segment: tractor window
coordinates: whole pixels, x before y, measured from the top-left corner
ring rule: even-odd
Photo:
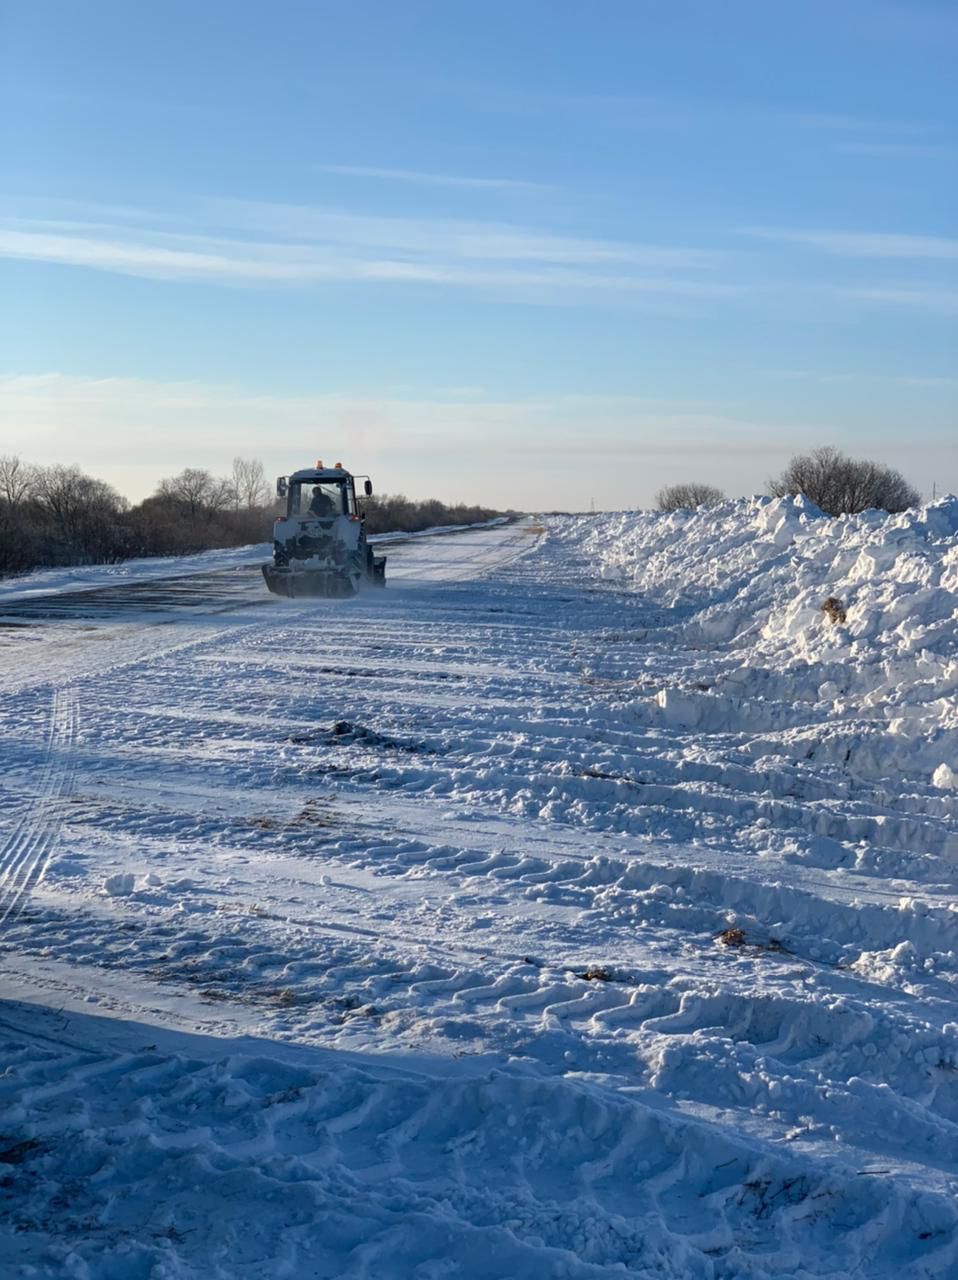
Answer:
[[[345,513],[345,485],[335,482],[318,484],[307,481],[291,486],[289,515],[331,517]]]

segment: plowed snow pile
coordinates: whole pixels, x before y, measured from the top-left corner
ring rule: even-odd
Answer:
[[[958,500],[903,515],[830,520],[802,501],[751,499],[697,514],[572,516],[429,540],[396,552],[390,589],[338,604],[276,600],[239,576],[213,606],[141,617],[120,612],[123,592],[82,605],[69,598],[51,622],[23,612],[0,632],[0,1086],[0,1271],[19,1280],[340,1280],[613,1280],[953,1280],[958,1274]]]
[[[951,496],[923,509],[892,516],[876,511],[835,519],[824,516],[808,499],[796,498],[739,500],[701,512],[626,514],[568,521],[558,535],[598,565],[602,578],[640,593],[675,613],[675,637],[684,646],[723,649],[707,688],[661,691],[656,722],[705,726],[711,731],[771,728],[804,717],[831,739],[839,722],[845,763],[858,776],[906,776],[944,790],[958,785],[954,770],[958,756],[958,501]]]

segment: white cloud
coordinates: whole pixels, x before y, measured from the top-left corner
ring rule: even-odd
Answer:
[[[152,491],[159,479],[192,465],[224,473],[236,454],[261,458],[271,474],[282,474],[310,459],[332,455],[359,470],[372,472],[379,490],[514,506],[587,508],[592,497],[602,506],[648,505],[660,484],[691,478],[708,480],[734,493],[758,491],[791,454],[814,441],[860,451],[853,424],[769,416],[739,414],[720,404],[630,396],[554,395],[509,399],[463,398],[463,389],[377,396],[342,393],[282,395],[198,382],[169,383],[135,378],[94,378],[55,374],[0,377],[0,429],[4,450],[39,463],[74,462],[136,499]],[[926,469],[944,479],[953,472],[954,452],[948,428],[929,423],[921,436],[888,446],[883,457],[906,470],[921,457],[929,459]],[[869,415],[869,449],[875,444],[875,419]]]
[[[335,175],[386,180],[433,186],[484,190],[548,190],[550,185],[526,180],[441,174],[412,170],[349,165],[323,164],[318,166],[319,171]]]
[[[412,496],[462,497],[514,506],[603,502],[624,505],[650,501],[660,475],[686,467],[690,452],[700,460],[700,467],[738,466],[743,456],[761,457],[757,479],[784,447],[782,430],[731,418],[720,409],[695,402],[663,402],[636,397],[579,396],[465,400],[455,392],[394,398],[350,394],[266,395],[231,386],[53,374],[0,377],[0,423],[3,424],[4,449],[38,462],[75,462],[136,499],[152,491],[159,478],[193,465],[224,472],[235,454],[262,457],[269,471],[280,474],[315,456],[331,454],[375,475],[378,487]],[[583,469],[595,491],[582,500]]]
[[[835,291],[846,297],[866,302],[918,309],[937,315],[946,316],[958,315],[958,291],[939,288],[928,288],[908,286],[876,286],[873,287],[847,288]]]
[[[958,261],[958,239],[922,235],[870,232],[849,232],[830,230],[808,230],[762,227],[743,228],[743,234],[762,239],[799,245],[833,255],[856,258],[902,259],[948,261]]]
[[[221,282],[237,285],[320,285],[330,282],[363,282],[384,285],[424,285],[495,291],[513,298],[564,301],[564,296],[675,297],[682,299],[729,298],[741,291],[710,276],[720,257],[696,248],[648,245],[559,235],[503,224],[462,220],[373,216],[317,207],[234,201],[205,201],[187,215],[161,214],[152,229],[141,210],[128,220],[97,218],[95,209],[87,209],[89,220],[24,217],[22,201],[0,221],[0,256],[172,280]]]
[[[230,228],[321,245],[334,245],[353,251],[386,251],[400,255],[426,255],[431,259],[540,263],[555,265],[620,265],[697,271],[718,266],[722,255],[698,248],[652,245],[555,234],[509,224],[458,219],[387,217],[321,207],[258,201],[220,200],[205,202],[201,209],[207,216]]]
[[[162,245],[132,242],[121,238],[101,239],[91,235],[73,235],[8,229],[0,231],[0,256],[88,267],[120,273],[166,278],[195,279],[230,279],[239,281],[300,279],[305,265],[257,260],[251,255],[215,254],[194,249],[171,249]],[[311,271],[316,279],[317,264],[312,264]]]
[[[191,248],[170,248],[167,243],[130,240],[119,227],[115,237],[0,229],[0,257],[57,263],[157,279],[218,282],[239,285],[274,284],[309,285],[338,282],[448,286],[457,288],[527,294],[554,299],[561,293],[713,299],[733,298],[744,291],[738,286],[699,279],[592,271],[541,262],[533,266],[496,264],[482,267],[464,257],[430,259],[424,254],[414,259],[365,256],[305,245],[292,246],[265,242],[216,241],[220,251],[209,251],[210,238],[196,237]],[[505,250],[505,259],[518,258],[517,251]],[[189,244],[189,237],[176,236],[177,242]]]
[[[914,388],[936,389],[958,387],[958,377],[936,375],[896,374],[871,370],[843,371],[796,368],[763,369],[762,373],[764,377],[828,384],[860,384],[897,385]]]
[[[835,153],[882,159],[922,159],[952,161],[956,154],[955,148],[937,144],[912,142],[854,141],[833,144],[831,148]]]

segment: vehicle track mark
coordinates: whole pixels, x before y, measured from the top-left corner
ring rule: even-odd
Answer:
[[[433,1258],[450,1258],[457,1273],[470,1275],[469,1251],[508,1260],[495,1274],[714,1276],[942,1276],[954,1274],[955,1232],[944,1193],[915,1186],[901,1190],[883,1169],[858,1170],[833,1159],[818,1165],[801,1149],[762,1147],[701,1120],[569,1079],[537,1078],[509,1069],[434,1076],[320,1057],[307,1064],[233,1053],[210,1060],[158,1046],[136,1051],[104,1052],[101,1044],[62,1046],[11,1026],[3,1045],[15,1068],[0,1081],[0,1102],[15,1114],[29,1100],[39,1114],[19,1152],[3,1246],[66,1241],[74,1257],[106,1263],[121,1275],[134,1244],[167,1268],[215,1268],[218,1257],[240,1257],[249,1229],[244,1174],[261,1194],[257,1228],[284,1239],[284,1254],[295,1274],[333,1275],[314,1223],[317,1201],[337,1227],[336,1244],[364,1258],[363,1274],[427,1274]],[[556,1150],[575,1176],[550,1177],[546,1156]],[[197,1172],[211,1169],[204,1201],[196,1208]],[[124,1214],[110,1213],[118,1185],[127,1191]],[[99,1171],[96,1178],[76,1178],[78,1161]],[[145,1134],[144,1116],[157,1127]],[[170,1212],[181,1226],[170,1232]]]
[[[20,913],[30,892],[43,878],[56,846],[63,815],[63,803],[71,788],[75,764],[74,746],[79,718],[79,701],[75,688],[54,690],[51,708],[44,763],[41,768],[35,797],[20,821],[0,848],[0,924],[11,924]]]

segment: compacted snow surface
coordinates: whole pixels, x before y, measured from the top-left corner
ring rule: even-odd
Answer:
[[[958,1276],[958,641],[958,499],[905,515],[827,519],[802,501],[748,499],[701,514],[570,516],[418,541],[391,553],[389,588],[344,603],[277,601],[241,566],[215,609],[123,606],[122,594],[0,627],[0,980],[0,1253],[3,1275],[108,1280],[310,1277],[422,1280],[624,1276],[703,1280]]]

